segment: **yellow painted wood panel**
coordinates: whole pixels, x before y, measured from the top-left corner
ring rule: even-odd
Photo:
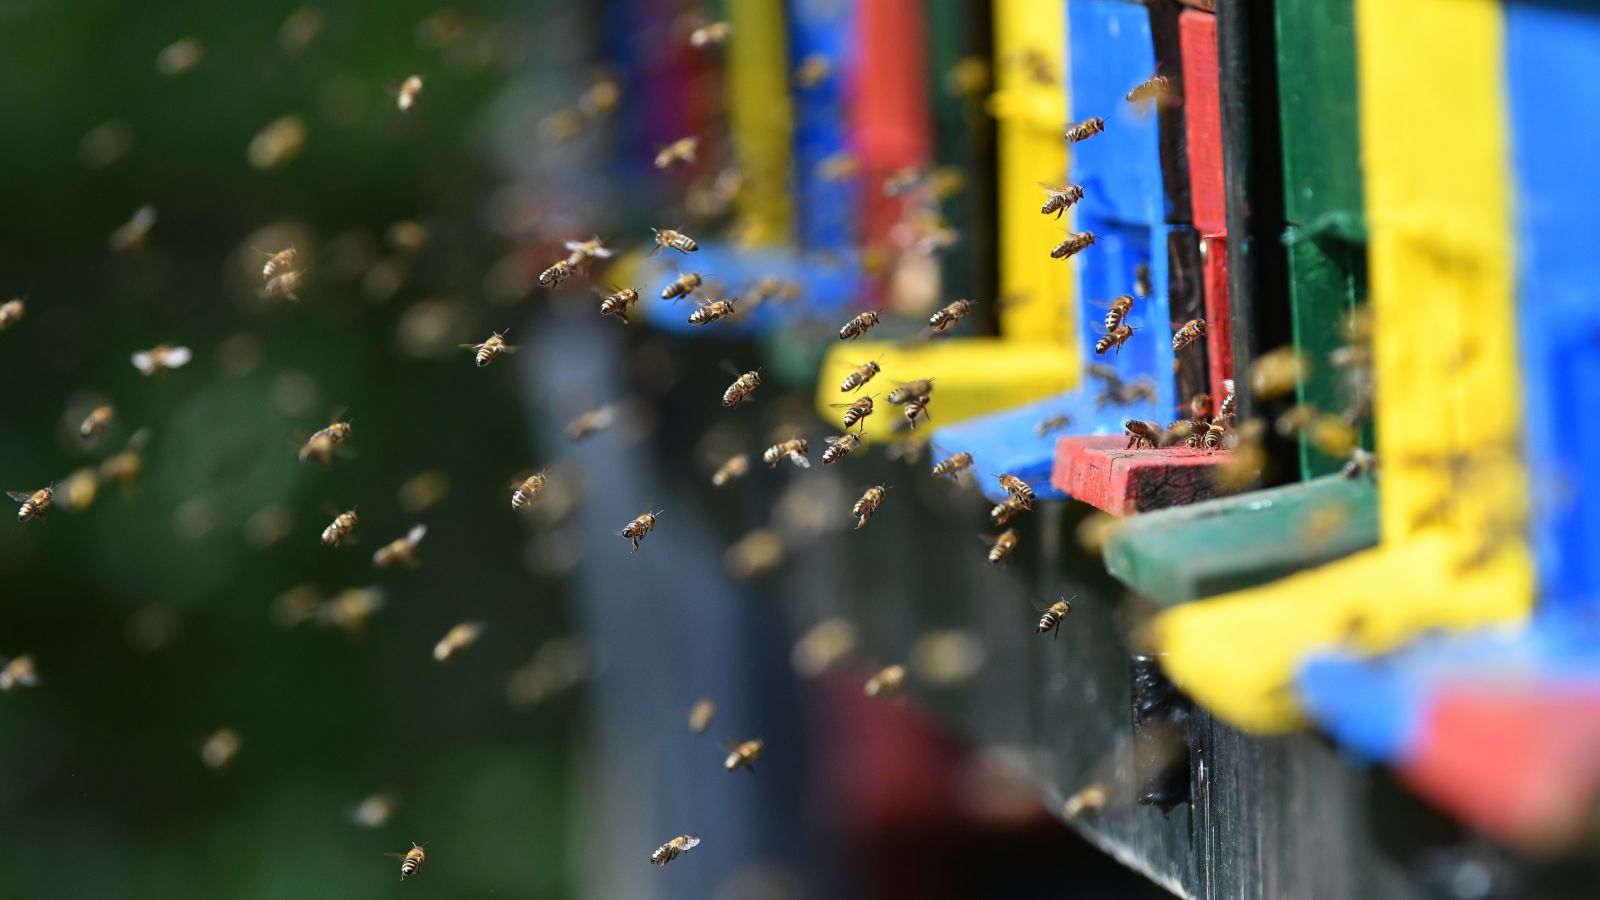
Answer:
[[[783,3],[772,2],[737,2],[728,4],[729,20],[733,27],[733,37],[727,44],[727,100],[731,136],[745,183],[739,200],[744,240],[754,246],[778,245],[790,240],[794,214],[789,200],[792,118],[789,94],[789,68]]]

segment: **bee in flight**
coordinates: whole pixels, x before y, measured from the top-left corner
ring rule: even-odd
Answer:
[[[1154,449],[1159,445],[1162,435],[1162,430],[1156,422],[1127,419],[1125,423],[1125,429],[1128,439],[1125,449]]]
[[[26,305],[24,300],[20,298],[13,298],[0,305],[0,331],[7,330],[22,319],[26,310]]]
[[[600,307],[601,314],[618,317],[624,324],[629,324],[628,308],[639,300],[639,294],[637,290],[630,288],[614,290],[611,294],[602,294],[602,301]]]
[[[1120,356],[1120,347],[1132,337],[1134,331],[1131,325],[1121,324],[1096,341],[1095,350],[1097,355],[1101,355],[1115,347]]]
[[[826,440],[828,445],[824,450],[822,456],[824,464],[833,464],[842,460],[861,445],[863,433],[846,432],[836,437],[831,437]]]
[[[739,375],[737,379],[726,388],[722,400],[722,406],[727,407],[735,406],[751,396],[762,383],[759,371],[748,371]]]
[[[731,316],[735,310],[735,301],[731,298],[700,302],[687,319],[689,325],[702,326]]]
[[[1057,219],[1067,210],[1082,199],[1084,192],[1083,186],[1075,185],[1063,188],[1042,182],[1038,182],[1048,197],[1041,209],[1041,214],[1048,215],[1054,212]]]
[[[749,455],[741,453],[729,458],[723,462],[713,474],[711,480],[714,487],[721,487],[733,480],[744,476],[749,471]]]
[[[945,307],[935,312],[929,319],[929,325],[935,332],[943,332],[954,326],[970,312],[976,302],[969,299],[958,299]]]
[[[674,281],[670,283],[662,290],[660,295],[662,300],[675,300],[688,295],[699,288],[703,282],[703,277],[699,272],[681,273]]]
[[[851,514],[857,518],[856,530],[863,528],[874,515],[885,498],[887,488],[880,484],[869,488],[853,506]]]
[[[1050,257],[1057,259],[1068,259],[1096,243],[1095,235],[1091,232],[1086,231],[1071,234],[1051,250]]]
[[[512,483],[511,505],[513,510],[519,510],[532,504],[545,485],[546,476],[543,470],[532,474],[521,480]]]
[[[1071,601],[1067,599],[1062,599],[1047,605],[1039,601],[1035,601],[1035,607],[1041,611],[1041,617],[1036,628],[1035,634],[1052,633],[1054,638],[1059,635],[1058,628],[1071,609]]]
[[[997,526],[1005,524],[1019,512],[1026,510],[1028,508],[1017,496],[1009,496],[991,509],[990,517],[993,524]]]
[[[425,858],[424,847],[413,842],[412,848],[403,854],[395,853],[388,853],[384,855],[401,860],[400,877],[402,881],[417,873],[421,868]]]
[[[1136,86],[1127,92],[1125,99],[1132,104],[1146,100],[1161,100],[1170,96],[1172,87],[1170,79],[1166,76],[1156,75]]]
[[[927,407],[930,401],[930,396],[923,394],[912,398],[905,402],[903,412],[906,421],[913,430],[919,418],[932,418],[927,412]]]
[[[1056,414],[1040,421],[1034,425],[1034,432],[1036,436],[1041,438],[1053,433],[1063,430],[1070,426],[1072,420],[1069,414]]]
[[[681,164],[691,164],[695,162],[698,149],[698,138],[693,136],[687,136],[671,143],[662,148],[656,155],[654,159],[654,164],[657,169],[668,169]]]
[[[285,273],[296,269],[298,265],[298,252],[296,248],[290,247],[275,253],[265,254],[269,257],[263,266],[262,273],[263,282],[269,286],[274,279]]]
[[[869,395],[860,397],[851,403],[828,404],[831,408],[844,409],[843,424],[846,429],[852,428],[874,412],[874,397]]]
[[[18,686],[33,687],[40,684],[33,657],[27,653],[7,661],[1,656],[0,661],[5,664],[0,670],[0,691],[9,691]]]
[[[886,399],[889,404],[896,405],[906,404],[916,398],[930,396],[934,382],[933,378],[909,382],[899,383],[897,387],[891,391]]]
[[[508,344],[504,338],[504,331],[494,333],[483,342],[476,344],[460,344],[459,347],[475,351],[475,362],[478,367],[484,367],[492,363],[501,353],[516,353],[519,347]]]
[[[452,627],[436,644],[432,651],[434,660],[441,662],[448,661],[460,652],[471,646],[483,634],[484,626],[482,622],[463,622]]]
[[[619,533],[621,537],[631,540],[632,546],[631,553],[636,553],[642,541],[655,527],[657,518],[662,511],[647,511],[628,522]]]
[[[373,555],[373,564],[379,568],[389,568],[401,563],[416,564],[416,549],[426,534],[427,528],[422,524],[417,524],[405,535],[379,548]]]
[[[856,367],[854,371],[847,375],[841,384],[840,392],[849,392],[865,385],[881,371],[878,361],[869,361]]]
[[[100,404],[93,408],[79,425],[79,435],[86,440],[91,440],[100,436],[111,426],[115,419],[115,408],[108,404]]]
[[[1365,476],[1375,476],[1378,464],[1376,454],[1358,447],[1352,450],[1349,459],[1341,469],[1342,476],[1346,479],[1355,480]]]
[[[699,249],[698,243],[686,234],[674,229],[665,229],[659,230],[652,228],[654,235],[655,246],[649,255],[654,256],[664,249],[673,249],[685,254],[695,252]]]
[[[1008,528],[998,536],[986,535],[980,535],[980,539],[991,546],[987,555],[987,564],[991,566],[1003,564],[1016,548],[1019,542],[1019,536],[1015,528]]]
[[[400,112],[409,112],[415,105],[423,89],[423,79],[417,75],[411,75],[403,80],[396,92],[396,105]]]
[[[740,742],[723,741],[718,744],[729,753],[724,762],[725,770],[730,773],[742,768],[754,775],[754,763],[760,756],[764,748],[764,741],[757,739]]]
[[[883,668],[868,679],[864,686],[864,693],[870,697],[879,697],[887,699],[897,695],[903,689],[907,671],[903,665],[895,664]]]
[[[970,469],[973,464],[973,458],[970,452],[962,451],[940,461],[933,466],[932,472],[935,477],[945,477],[958,478],[961,474]]]
[[[1066,129],[1064,133],[1064,139],[1069,143],[1080,142],[1100,133],[1104,130],[1105,124],[1102,117],[1092,117]]]
[[[585,241],[564,241],[564,247],[570,252],[565,261],[570,268],[576,269],[597,258],[602,259],[610,258],[615,255],[615,251],[607,248],[597,235]]]
[[[1135,299],[1132,294],[1126,294],[1118,297],[1110,303],[1104,319],[1105,330],[1108,334],[1121,325],[1134,306]]]
[[[692,47],[699,48],[724,44],[730,39],[732,31],[732,24],[726,21],[718,21],[695,29],[690,35],[689,40]]]
[[[584,412],[567,424],[565,431],[568,439],[574,442],[580,441],[589,436],[610,426],[615,421],[615,409],[608,404],[595,409]]]
[[[358,524],[359,520],[356,509],[353,508],[336,516],[328,526],[321,533],[321,543],[326,546],[338,547],[348,537]]]
[[[1031,504],[1035,499],[1035,493],[1031,486],[1014,474],[1005,473],[997,476],[1001,488],[1013,497],[1021,501],[1024,509],[1031,509]]]
[[[134,353],[131,357],[132,364],[145,376],[152,376],[164,371],[174,370],[187,364],[193,358],[189,348],[184,346],[172,346],[161,344],[147,350]]]
[[[1174,352],[1179,351],[1196,342],[1206,334],[1206,320],[1197,318],[1186,322],[1172,337],[1172,347]]]
[[[339,421],[337,415],[332,423],[312,434],[298,452],[298,457],[301,462],[315,461],[325,466],[330,466],[333,448],[348,439],[353,430],[350,421]]]
[[[664,866],[700,844],[701,840],[697,835],[685,834],[673,838],[662,845],[653,852],[650,858],[650,864]]]
[[[829,77],[832,72],[832,63],[826,55],[817,53],[806,56],[800,63],[793,74],[794,85],[804,91],[816,87]]]
[[[541,273],[537,281],[541,286],[553,288],[573,275],[575,271],[575,266],[565,260],[559,260]]]
[[[808,441],[804,438],[797,437],[769,447],[763,454],[763,461],[771,467],[775,468],[783,459],[788,458],[793,464],[802,468],[810,468],[810,463],[807,457],[808,449]]]
[[[689,711],[688,718],[689,727],[692,733],[697,734],[704,733],[708,728],[715,714],[716,708],[714,701],[708,698],[703,698],[695,702]]]
[[[866,334],[866,332],[879,323],[879,314],[875,311],[869,310],[861,313],[846,322],[839,331],[840,340],[853,340]]]
[[[53,484],[31,492],[18,492],[8,491],[7,496],[21,504],[17,515],[18,521],[24,523],[36,517],[41,521],[46,521],[46,512],[52,503],[54,498]]]

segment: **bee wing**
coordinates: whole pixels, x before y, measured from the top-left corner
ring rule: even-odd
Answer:
[[[507,344],[503,346],[503,352],[511,354],[514,354],[520,351],[522,345],[513,345]]]
[[[141,351],[132,354],[131,358],[132,364],[144,374],[148,375],[153,373],[156,368],[154,356],[150,351]]]
[[[162,364],[169,368],[178,368],[187,364],[192,358],[191,349],[185,346],[176,346],[168,349]]]
[[[987,545],[992,546],[998,542],[998,536],[985,533],[981,533],[976,536]]]
[[[419,543],[424,538],[427,531],[427,526],[423,524],[416,524],[408,533],[406,539],[407,543],[414,546]]]
[[[1064,189],[1058,186],[1040,181],[1036,183],[1046,192],[1053,195],[1058,194],[1065,193]]]
[[[799,467],[809,469],[811,465],[807,457],[795,451],[791,451],[788,456],[792,462]]]
[[[476,344],[468,343],[461,343],[457,345],[459,348],[473,350],[475,351],[482,348],[485,345],[481,343]]]
[[[27,501],[31,498],[32,494],[31,492],[24,492],[6,491],[7,495],[12,499],[19,502],[23,502]]]

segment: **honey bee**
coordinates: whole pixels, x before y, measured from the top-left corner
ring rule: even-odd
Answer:
[[[298,264],[298,252],[296,248],[290,247],[275,253],[267,254],[268,258],[263,266],[262,273],[263,281],[270,285],[273,279],[282,274],[296,269]]]
[[[134,434],[121,452],[108,457],[101,462],[99,470],[100,478],[105,481],[115,480],[121,482],[125,489],[131,489],[143,471],[142,449],[149,439],[150,433],[148,429],[141,429]]]
[[[401,860],[400,873],[400,879],[403,881],[419,871],[425,859],[424,847],[413,842],[412,848],[403,854],[397,853],[388,853],[384,855]]]
[[[842,150],[829,155],[816,163],[815,170],[817,177],[824,182],[841,182],[852,178],[859,174],[861,167],[860,161],[856,155],[847,150]]]
[[[970,312],[975,302],[968,299],[960,299],[935,312],[929,319],[929,325],[935,332],[942,332],[955,325]]]
[[[979,535],[980,539],[991,546],[987,555],[987,566],[1003,565],[1019,544],[1019,536],[1015,528],[1009,528],[997,536],[989,535]]]
[[[1061,599],[1051,604],[1046,605],[1040,601],[1035,601],[1035,605],[1042,613],[1035,631],[1036,634],[1052,633],[1053,638],[1059,636],[1058,628],[1071,609],[1071,599]]]
[[[1205,450],[1211,451],[1220,450],[1227,428],[1223,420],[1219,419],[1210,423],[1203,437],[1202,445]]]
[[[860,397],[850,403],[829,404],[831,408],[844,409],[843,424],[846,429],[852,428],[874,412],[874,395]]]
[[[918,397],[925,397],[930,396],[934,383],[934,379],[923,379],[918,381],[898,383],[897,387],[891,391],[886,399],[891,405],[900,405],[905,404]]]
[[[599,431],[608,428],[615,420],[615,408],[609,405],[605,405],[589,411],[584,412],[568,423],[565,429],[568,439],[574,442],[580,441],[589,436]]]
[[[230,728],[223,728],[210,735],[202,745],[200,752],[203,764],[214,770],[224,768],[237,754],[242,748],[242,740],[238,732]]]
[[[769,299],[777,299],[783,302],[787,302],[799,296],[800,285],[777,276],[766,276],[761,278],[747,289],[741,298],[747,309],[754,309]]]
[[[321,540],[323,545],[336,547],[341,545],[343,541],[354,529],[359,521],[356,509],[353,508],[336,516],[328,526],[322,531]]]
[[[402,112],[409,112],[415,105],[423,89],[423,79],[417,75],[411,75],[403,80],[396,92],[396,102],[398,110]]]
[[[1225,379],[1223,383],[1226,394],[1218,410],[1218,417],[1226,419],[1234,417],[1236,413],[1236,393],[1233,379]]]
[[[1162,446],[1176,446],[1182,444],[1196,446],[1192,443],[1196,436],[1195,421],[1187,418],[1179,418],[1168,425],[1162,434]]]
[[[1309,372],[1309,365],[1303,356],[1290,347],[1281,347],[1262,354],[1252,364],[1250,374],[1251,391],[1261,400],[1271,400],[1291,393]]]
[[[674,229],[666,229],[658,230],[653,228],[655,246],[649,255],[654,256],[664,249],[670,248],[685,254],[695,252],[699,249],[698,243],[686,234]]]
[[[731,316],[735,310],[735,302],[732,298],[701,302],[690,315],[687,320],[690,325],[702,326]]]
[[[532,474],[521,480],[512,483],[511,505],[513,510],[519,510],[530,505],[534,502],[545,485],[546,476],[543,470]]]
[[[8,496],[21,504],[17,515],[18,521],[24,523],[34,518],[38,518],[42,522],[47,520],[46,512],[54,500],[54,491],[53,484],[31,492],[19,492],[7,491]]]
[[[1132,326],[1125,324],[1121,324],[1098,340],[1095,346],[1096,355],[1102,355],[1113,347],[1117,349],[1119,356],[1121,346],[1129,340],[1133,334]]]
[[[827,439],[828,446],[823,450],[822,459],[825,464],[833,464],[842,460],[861,445],[862,439],[862,433],[847,432],[837,437],[831,437]]]
[[[742,374],[725,389],[721,404],[725,407],[734,406],[742,402],[753,394],[756,389],[762,383],[759,371],[750,371]]]
[[[131,357],[132,364],[145,376],[153,376],[164,371],[174,370],[187,364],[193,358],[189,348],[184,346],[171,346],[162,344],[145,351],[135,352]]]
[[[681,274],[661,291],[661,300],[674,300],[686,296],[699,288],[704,281],[700,273],[690,272]]]
[[[661,513],[660,511],[646,511],[629,522],[619,533],[621,537],[631,540],[632,546],[630,553],[636,553],[642,541],[655,527],[657,518]]]
[[[1350,480],[1354,480],[1366,475],[1373,475],[1377,468],[1377,459],[1376,454],[1358,447],[1352,450],[1349,459],[1340,471],[1343,477]]]
[[[1035,492],[1026,482],[1013,474],[1006,473],[996,476],[1002,489],[1012,496],[1022,501],[1024,509],[1031,509],[1031,504],[1035,499]]]
[[[551,288],[555,287],[575,273],[574,265],[565,260],[560,260],[543,271],[538,278],[538,283],[542,286]]]
[[[1209,422],[1197,419],[1189,423],[1188,432],[1184,439],[1185,446],[1191,449],[1202,449],[1205,436],[1209,428]]]
[[[769,447],[763,454],[763,461],[771,467],[775,468],[783,459],[788,458],[793,464],[802,468],[810,468],[810,463],[806,455],[808,451],[808,441],[804,438],[797,437]]]
[[[1125,449],[1156,448],[1160,441],[1162,432],[1157,422],[1128,419],[1125,423],[1125,433],[1129,436]]]
[[[349,633],[359,632],[371,617],[385,605],[386,601],[382,592],[374,588],[350,588],[344,590],[316,607],[315,613],[319,621],[325,625],[336,626]]]
[[[749,456],[745,454],[739,454],[725,460],[712,475],[711,481],[714,487],[721,487],[733,480],[744,476],[749,471]]]
[[[932,467],[932,474],[936,477],[945,477],[958,478],[963,473],[970,469],[974,461],[971,453],[963,451],[941,460]]]
[[[13,298],[0,305],[0,332],[8,329],[20,321],[24,316],[26,309],[25,301],[21,298]]]
[[[685,834],[673,838],[662,845],[653,852],[650,858],[650,864],[664,866],[700,844],[701,840],[697,835]]]
[[[441,662],[448,661],[461,651],[467,649],[480,637],[484,630],[484,625],[480,622],[463,622],[452,627],[435,645],[432,652],[435,660]]]
[[[1072,421],[1071,416],[1063,413],[1051,416],[1035,424],[1034,429],[1035,436],[1041,438],[1065,429],[1070,426]]]
[[[931,419],[931,414],[927,414],[927,407],[931,399],[928,395],[920,395],[909,400],[904,404],[903,411],[905,420],[911,428],[915,428],[919,418],[926,418]]]
[[[1065,130],[1064,139],[1069,143],[1080,142],[1102,132],[1106,126],[1102,117],[1092,117],[1070,127]]]
[[[724,762],[725,770],[731,773],[742,768],[754,775],[754,763],[760,756],[764,748],[764,741],[756,739],[740,742],[723,741],[718,744],[729,753]]]
[[[476,344],[458,344],[461,348],[475,351],[475,362],[478,367],[484,367],[492,363],[501,353],[516,353],[519,347],[507,344],[504,338],[504,331],[494,333],[483,342]]]
[[[881,190],[885,197],[894,198],[905,195],[922,185],[929,173],[923,166],[906,166],[890,173],[884,178]]]
[[[1126,317],[1132,310],[1135,300],[1134,296],[1130,294],[1125,294],[1112,301],[1105,316],[1104,322],[1106,332],[1110,333],[1123,323]]]
[[[108,404],[101,404],[92,409],[79,426],[79,432],[81,437],[87,440],[91,440],[100,436],[112,425],[115,419],[115,408]]]
[[[152,205],[145,205],[138,208],[129,220],[113,231],[108,240],[110,249],[117,252],[138,248],[143,245],[158,216],[156,207]]]
[[[427,532],[426,525],[418,524],[413,526],[406,535],[394,540],[375,551],[372,558],[374,565],[379,568],[389,568],[401,563],[412,565],[416,563],[416,549]]]
[[[863,528],[874,515],[885,498],[887,488],[880,484],[869,488],[853,506],[851,514],[858,518],[856,530]]]
[[[1211,394],[1204,392],[1198,392],[1190,400],[1190,416],[1194,419],[1209,419],[1211,415],[1212,399]]]
[[[839,331],[840,340],[853,340],[862,336],[870,329],[879,323],[879,314],[875,311],[869,310],[861,313],[846,322]]]
[[[731,23],[724,21],[719,21],[695,29],[691,34],[689,40],[692,47],[701,48],[724,44],[731,37],[732,27]]]
[[[1050,256],[1056,259],[1069,259],[1095,243],[1095,237],[1092,232],[1086,231],[1071,234],[1064,240],[1052,249]]]
[[[585,241],[570,241],[564,242],[564,247],[569,251],[569,255],[565,261],[571,267],[575,269],[596,258],[603,259],[610,258],[615,255],[615,251],[605,246],[602,240],[597,235]]]
[[[841,384],[840,392],[849,392],[865,385],[881,371],[879,363],[875,360],[857,366],[854,371],[847,375]]]
[[[830,58],[817,52],[804,58],[797,67],[793,75],[794,84],[800,89],[808,90],[819,85],[831,75],[833,67]]]
[[[1070,818],[1076,817],[1085,813],[1097,811],[1104,808],[1107,802],[1106,790],[1101,784],[1092,784],[1085,787],[1066,800],[1063,805],[1063,814]]]
[[[333,448],[348,439],[353,429],[350,421],[341,421],[336,418],[334,422],[312,434],[298,452],[298,458],[301,462],[316,461],[325,466],[330,466]]]
[[[905,666],[898,664],[894,664],[883,668],[868,679],[864,686],[864,693],[870,697],[890,698],[900,693],[904,686],[906,674]]]
[[[629,322],[627,311],[629,306],[637,302],[639,298],[639,294],[637,290],[630,288],[616,290],[609,294],[602,295],[602,301],[600,307],[601,314],[614,316],[618,318],[625,324]]]
[[[708,728],[715,714],[716,709],[714,701],[708,698],[702,698],[695,703],[689,711],[688,718],[689,727],[692,733],[697,734],[704,733]]]
[[[379,792],[363,798],[351,812],[350,817],[354,823],[367,828],[377,828],[387,824],[395,810],[396,802],[394,796]]]
[[[37,674],[33,657],[29,654],[24,654],[7,661],[0,657],[0,662],[6,663],[0,670],[0,691],[9,691],[19,686],[31,687],[38,686],[40,682]]]
[[[992,523],[997,526],[1006,524],[1018,513],[1028,508],[1018,497],[1009,496],[992,508],[990,515]]]
[[[1161,100],[1170,95],[1172,87],[1170,80],[1167,76],[1156,75],[1128,91],[1125,98],[1128,102],[1135,103],[1150,99]]]
[[[654,164],[657,169],[667,169],[680,164],[689,164],[695,161],[698,148],[698,137],[688,136],[668,144],[657,153],[654,159]]]
[[[1173,335],[1172,342],[1173,351],[1177,352],[1196,342],[1206,334],[1206,324],[1204,319],[1192,319],[1186,323]]]
[[[296,268],[281,273],[267,281],[263,293],[267,296],[281,296],[293,301],[299,301],[299,290],[304,286],[305,280],[304,273]]]
[[[1042,182],[1038,183],[1047,195],[1047,199],[1041,209],[1043,215],[1054,213],[1057,220],[1066,211],[1083,198],[1084,190],[1082,186],[1074,185],[1064,188],[1059,187]]]

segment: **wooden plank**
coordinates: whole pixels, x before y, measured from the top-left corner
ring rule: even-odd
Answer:
[[[788,187],[792,117],[789,93],[789,58],[782,7],[777,4],[751,4],[731,3],[728,17],[738,38],[727,43],[727,94],[729,125],[736,156],[745,182],[739,197],[740,215],[749,226],[748,241],[753,246],[782,244],[792,233],[792,212]]]
[[[1065,493],[1113,515],[1127,515],[1193,503],[1230,493],[1215,477],[1218,468],[1231,462],[1234,454],[1227,451],[1209,451],[1178,447],[1153,449],[1125,449],[1126,436],[1071,436],[1059,438],[1051,483]]]

